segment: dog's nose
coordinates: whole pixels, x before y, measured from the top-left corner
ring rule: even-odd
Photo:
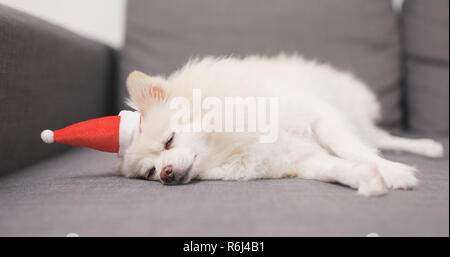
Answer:
[[[171,183],[174,179],[174,175],[171,164],[163,168],[160,174],[160,178],[163,182],[167,183]]]

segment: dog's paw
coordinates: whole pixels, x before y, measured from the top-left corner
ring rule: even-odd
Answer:
[[[416,187],[418,183],[418,179],[416,178],[415,173],[417,170],[413,167],[400,163],[387,161],[378,167],[380,172],[383,177],[387,187],[391,189],[399,189],[408,190],[412,189]]]
[[[421,154],[427,157],[432,158],[440,158],[444,156],[444,148],[442,144],[431,139],[419,139],[419,142],[421,146],[420,151]]]
[[[386,187],[385,182],[382,176],[377,169],[376,166],[368,165],[362,165],[358,168],[360,169],[361,178],[359,182],[358,191],[358,195],[369,196],[380,196],[386,194],[388,191]]]

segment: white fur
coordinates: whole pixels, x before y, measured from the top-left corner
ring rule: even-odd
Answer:
[[[294,177],[341,183],[357,190],[360,194],[368,196],[385,194],[388,189],[410,189],[416,186],[415,168],[383,159],[376,149],[405,151],[434,158],[443,156],[443,149],[440,144],[429,139],[410,139],[394,137],[374,125],[380,114],[379,104],[375,96],[364,83],[347,72],[339,71],[328,65],[306,60],[299,56],[280,56],[273,58],[251,56],[241,59],[228,57],[196,59],[191,61],[167,78],[151,77],[139,72],[130,73],[127,83],[130,95],[129,104],[143,114],[142,132],[128,149],[120,166],[121,173],[129,177],[146,177],[152,167],[156,170],[148,179],[159,179],[161,171],[167,164],[173,167],[176,176],[188,175],[181,183],[186,183],[193,179],[220,179],[227,180]],[[201,88],[203,97],[212,96],[222,98],[228,96],[255,96],[280,97],[279,139],[273,144],[260,144],[255,133],[177,133],[170,149],[164,149],[164,142],[171,134],[169,122],[173,110],[169,109],[168,102],[172,97],[183,96],[192,100],[193,88]],[[152,96],[150,87],[158,87],[165,92],[164,98]]]

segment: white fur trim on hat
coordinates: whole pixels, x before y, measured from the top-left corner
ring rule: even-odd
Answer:
[[[135,112],[131,111],[124,110],[119,113],[120,118],[119,133],[119,147],[118,156],[122,158],[128,148],[132,143],[135,137],[139,134],[140,128],[141,118],[141,114],[135,110]]]
[[[54,143],[54,132],[51,130],[47,129],[42,131],[40,136],[41,136],[42,141],[48,144]]]

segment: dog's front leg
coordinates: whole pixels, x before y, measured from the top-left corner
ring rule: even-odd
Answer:
[[[204,180],[247,180],[261,178],[265,175],[259,173],[258,170],[251,169],[247,168],[250,167],[242,161],[234,161],[227,163],[217,167],[205,170],[201,172],[197,175],[197,179]]]
[[[339,115],[339,113],[328,112],[326,116],[324,115],[313,124],[313,130],[317,140],[323,147],[339,157],[347,160],[374,165],[379,171],[383,177],[387,186],[393,189],[410,189],[415,187],[418,182],[414,174],[415,168],[409,166],[404,164],[394,162],[381,158],[378,154],[376,149],[366,144],[359,138],[352,125]]]
[[[367,196],[375,196],[387,193],[384,180],[376,167],[372,165],[359,163],[343,159],[330,155],[327,153],[317,153],[302,159],[298,164],[298,176],[301,178],[318,180],[328,182],[336,182],[358,190],[359,194]]]

